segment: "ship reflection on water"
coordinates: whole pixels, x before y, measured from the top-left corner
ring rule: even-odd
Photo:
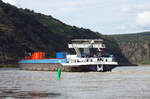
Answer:
[[[150,66],[137,66],[135,67],[118,67],[113,69],[112,72],[62,72],[61,79],[57,80],[57,72],[52,72],[30,71],[26,71],[14,69],[1,69],[0,72],[0,99],[92,99],[94,96],[94,99],[150,99],[150,70]]]
[[[6,89],[8,90],[3,89],[2,93],[0,93],[0,99],[18,99],[22,98],[25,99],[39,99],[49,97],[49,98],[53,98],[61,95],[59,94],[61,93],[53,93],[39,92],[34,91],[36,92],[27,92],[25,91],[15,92],[13,88],[13,90],[11,89]]]

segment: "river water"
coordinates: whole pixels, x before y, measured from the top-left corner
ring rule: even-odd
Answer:
[[[150,66],[137,66],[133,67],[118,67],[112,70],[112,72],[81,72],[83,73],[75,72],[62,72],[61,77],[61,79],[57,80],[57,72],[50,72],[30,71],[26,71],[15,69],[0,69],[0,99],[150,99]]]

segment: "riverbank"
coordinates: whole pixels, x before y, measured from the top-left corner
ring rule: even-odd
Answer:
[[[19,68],[19,66],[18,65],[6,64],[0,64],[0,68]]]

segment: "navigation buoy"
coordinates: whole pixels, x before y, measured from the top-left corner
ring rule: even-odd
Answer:
[[[57,79],[60,79],[61,75],[61,70],[62,69],[58,68],[57,77]]]

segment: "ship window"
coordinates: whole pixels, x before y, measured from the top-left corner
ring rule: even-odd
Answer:
[[[100,61],[103,61],[102,57],[101,59],[100,57]]]

